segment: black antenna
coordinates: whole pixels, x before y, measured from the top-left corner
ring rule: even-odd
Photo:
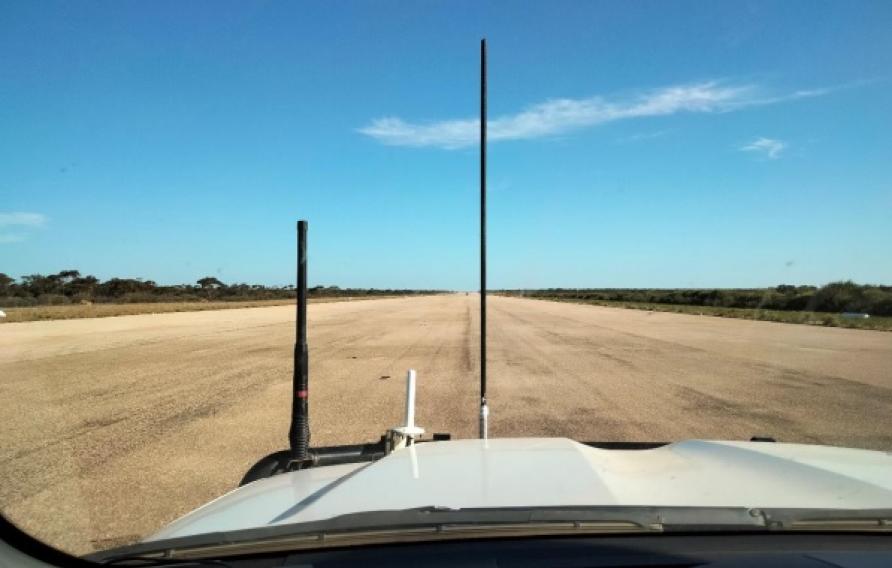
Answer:
[[[480,286],[481,306],[480,321],[481,325],[480,338],[481,345],[480,354],[480,385],[481,389],[480,410],[480,438],[484,439],[488,438],[488,408],[486,398],[487,377],[486,372],[486,262],[486,154],[487,132],[487,69],[486,60],[487,54],[486,39],[482,38],[480,46],[480,70],[481,74],[480,87],[480,275],[481,281]]]
[[[293,395],[292,418],[289,433],[292,463],[298,468],[309,460],[309,442],[308,385],[307,309],[307,250],[306,241],[308,224],[305,219],[297,222],[298,241],[297,264],[297,305],[296,342],[294,350]]]

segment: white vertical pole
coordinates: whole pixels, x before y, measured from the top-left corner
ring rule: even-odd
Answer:
[[[410,369],[407,374],[407,384],[406,413],[405,426],[410,429],[415,427],[414,418],[415,420],[415,403],[416,381],[416,372],[414,369]]]

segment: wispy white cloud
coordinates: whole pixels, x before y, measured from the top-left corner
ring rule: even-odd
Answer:
[[[761,137],[748,144],[739,148],[742,151],[756,152],[764,154],[768,159],[775,159],[779,158],[781,154],[788,146],[788,144],[782,141],[769,138]]]
[[[7,229],[14,229],[14,232],[4,232],[0,233],[0,244],[14,243],[24,241],[29,235],[28,231],[44,227],[47,221],[47,216],[37,213],[15,212],[0,212],[0,228]]]
[[[47,220],[45,215],[38,213],[14,212],[5,213],[0,211],[0,227],[16,226],[33,227],[41,227],[45,225]]]
[[[491,141],[528,139],[555,135],[573,130],[625,119],[664,116],[680,113],[714,113],[727,112],[747,107],[771,104],[825,95],[833,89],[800,90],[785,94],[772,94],[755,85],[734,85],[719,81],[708,81],[699,83],[671,86],[637,93],[630,96],[612,98],[594,97],[583,99],[553,99],[531,106],[516,114],[500,116],[488,122],[488,137]],[[423,147],[430,146],[451,149],[466,147],[477,143],[479,132],[479,119],[464,119],[426,122],[409,122],[397,117],[384,117],[372,121],[357,131],[389,145]]]

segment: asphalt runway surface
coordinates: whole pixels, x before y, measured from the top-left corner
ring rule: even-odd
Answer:
[[[234,487],[248,468],[264,454],[287,447],[295,308],[284,306],[0,325],[0,408],[3,418],[0,507],[8,518],[53,545],[78,553],[133,542]],[[784,441],[892,450],[892,333],[629,310],[515,298],[489,298],[489,366],[490,436],[562,436],[585,441],[674,441],[688,438],[737,439],[768,435]],[[402,420],[406,369],[418,370],[417,422],[429,432],[449,432],[455,437],[477,436],[479,345],[478,295],[452,295],[310,304],[309,311],[311,425],[313,446],[372,441]]]

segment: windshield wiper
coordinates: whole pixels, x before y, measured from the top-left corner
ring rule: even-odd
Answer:
[[[222,560],[215,558],[171,558],[159,555],[134,554],[136,555],[126,555],[112,556],[100,561],[99,564],[103,566],[110,566],[134,568],[167,567],[173,568],[175,567],[179,568],[213,566],[227,568],[231,565]]]
[[[457,539],[634,533],[643,534],[678,533],[837,531],[871,531],[892,532],[892,510],[782,509],[758,509],[727,507],[560,507],[457,509],[432,506],[416,509],[354,513],[322,521],[272,526],[220,533],[210,533],[139,544],[93,554],[92,558],[100,560],[129,555],[155,555],[162,559],[216,558],[236,555],[368,545]]]
[[[762,517],[768,529],[773,530],[796,531],[849,531],[892,532],[892,509],[845,510],[825,509],[812,510],[806,509],[752,509],[750,514]]]

